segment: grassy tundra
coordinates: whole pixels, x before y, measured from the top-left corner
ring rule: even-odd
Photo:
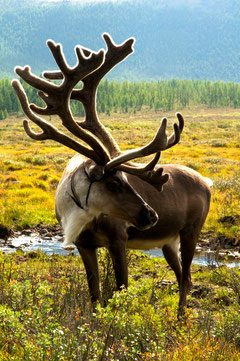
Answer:
[[[130,287],[127,292],[117,293],[107,302],[108,297],[113,295],[113,278],[109,259],[105,252],[100,250],[101,280],[106,307],[98,305],[95,313],[91,313],[85,274],[80,257],[72,256],[48,256],[38,253],[4,255],[0,253],[0,361],[80,360],[161,360],[165,361],[220,360],[239,360],[240,353],[240,270],[234,269],[193,266],[193,282],[195,286],[190,297],[186,320],[176,321],[178,293],[174,274],[167,269],[165,260],[152,259],[137,252],[129,252]],[[240,117],[236,109],[207,109],[199,107],[182,111],[186,122],[181,143],[163,153],[161,161],[165,163],[179,163],[193,168],[214,181],[211,210],[203,231],[212,236],[236,245],[240,242],[239,148]],[[55,224],[54,207],[54,193],[66,163],[73,153],[62,146],[49,141],[42,143],[34,142],[26,136],[22,127],[22,117],[11,116],[0,123],[0,163],[1,167],[0,182],[0,226],[15,230],[33,226],[40,223]],[[175,120],[174,113],[156,113],[147,109],[135,114],[124,114],[114,113],[101,117],[123,149],[142,144],[152,137],[162,116]]]
[[[240,120],[239,111],[235,109],[205,109],[201,107],[191,110],[185,109],[183,113],[186,123],[180,144],[162,153],[161,163],[177,163],[186,165],[198,171],[203,175],[211,178],[214,183],[211,209],[204,230],[214,237],[218,236],[236,245],[240,242],[240,209],[239,180],[240,172],[239,168]],[[1,121],[0,134],[0,162],[1,166],[0,183],[0,205],[1,209],[0,220],[0,225],[14,229],[20,229],[33,226],[41,222],[45,224],[56,224],[54,213],[54,195],[56,187],[67,161],[73,154],[69,149],[50,141],[46,141],[40,144],[29,139],[24,132],[22,125],[22,118],[10,117]],[[109,116],[100,116],[104,123],[111,131],[123,150],[132,146],[141,145],[153,136],[161,117],[166,116],[171,120],[175,121],[173,112],[158,113],[147,110],[134,114],[125,114],[113,113]]]

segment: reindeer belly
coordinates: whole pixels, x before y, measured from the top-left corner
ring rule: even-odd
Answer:
[[[179,241],[180,239],[179,234],[175,234],[168,237],[163,238],[149,239],[134,238],[127,241],[127,248],[132,249],[144,250],[148,250],[158,248],[163,248],[163,246],[167,245],[175,249],[175,248],[179,249]]]

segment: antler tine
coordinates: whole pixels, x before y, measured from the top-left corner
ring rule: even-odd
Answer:
[[[122,164],[117,167],[117,169],[125,172],[131,174],[135,174],[139,175],[153,171],[154,168],[158,162],[160,158],[161,154],[161,152],[157,152],[152,160],[144,166],[133,163],[126,164]]]
[[[163,174],[163,168],[158,168],[156,171],[150,172],[144,174],[139,176],[142,179],[150,184],[159,191],[162,191],[163,186],[169,179],[169,175],[167,174]]]
[[[62,80],[64,78],[62,72],[60,71],[44,71],[42,74],[42,76],[46,78],[46,79],[53,80]]]
[[[62,45],[58,43],[56,43],[50,39],[49,38],[46,43],[50,50],[54,58],[56,63],[61,71],[64,77],[65,77],[70,74],[71,70],[67,64],[66,60],[63,53]]]
[[[105,61],[103,65],[103,66],[98,69],[96,82],[101,80],[103,76],[119,63],[123,61],[129,55],[134,52],[133,46],[135,42],[135,38],[130,38],[125,41],[121,44],[120,45],[116,45],[111,37],[108,33],[104,33],[102,36],[107,46],[107,50],[105,56]]]
[[[86,56],[86,51],[84,55],[84,51],[79,47],[75,47],[75,51],[78,62],[74,68],[70,68],[67,63],[63,53],[62,46],[61,44],[56,44],[53,40],[48,40],[47,45],[52,53],[57,64],[64,77],[68,78],[69,75],[71,78],[71,82],[68,84],[72,87],[71,91],[75,85],[86,76],[90,74],[98,68],[100,67],[104,60],[104,50],[100,49],[97,53],[88,51],[88,56]],[[72,80],[73,76],[75,81]]]
[[[14,70],[16,74],[18,74],[22,79],[33,87],[42,91],[47,92],[51,92],[54,88],[57,89],[57,85],[49,82],[36,76],[31,72],[31,68],[28,66],[26,66],[23,68],[19,66],[16,66]]]
[[[143,180],[150,184],[159,191],[163,191],[162,190],[163,185],[167,182],[169,178],[169,174],[163,174],[163,168],[159,168],[155,170],[151,171],[147,171],[143,172],[143,168],[134,168],[123,165],[122,165],[117,169],[124,171],[129,174],[131,174],[137,176]]]
[[[158,191],[161,191],[164,184],[168,181],[170,175],[166,174],[162,175],[163,171],[163,168],[157,168],[155,171],[154,168],[159,160],[161,155],[161,152],[159,152],[155,154],[155,156],[147,165],[143,166],[137,166],[135,167],[123,164],[118,167],[117,169],[133,175],[137,176],[148,183],[155,187]]]
[[[105,169],[107,171],[112,170],[110,169],[116,168],[123,163],[125,163],[133,159],[134,159],[147,156],[158,152],[162,150],[166,149],[167,143],[167,132],[166,134],[167,119],[163,118],[161,122],[161,124],[153,140],[145,146],[138,149],[133,149],[135,150],[128,151],[111,160],[106,164]]]
[[[51,139],[56,141],[94,160],[99,164],[103,164],[105,163],[102,157],[99,157],[97,153],[64,134],[60,132],[57,128],[45,120],[33,113],[28,102],[27,96],[20,82],[16,79],[12,81],[12,85],[18,97],[21,104],[23,110],[27,117],[31,120],[42,129],[42,133],[36,133],[32,131],[27,120],[23,121],[24,128],[27,134],[33,139],[38,140],[42,140]]]
[[[181,114],[180,113],[176,113],[177,119],[178,117],[179,125],[175,123],[174,126],[174,131],[168,139],[168,144],[166,148],[167,149],[173,146],[179,142],[180,140],[180,136],[184,127],[184,120]]]
[[[47,79],[52,80],[62,80],[64,77],[62,72],[60,71],[45,71],[41,74]],[[87,57],[92,54],[92,51],[89,49],[82,47],[76,46],[75,48],[75,52],[79,51],[79,50],[83,52],[83,54]]]

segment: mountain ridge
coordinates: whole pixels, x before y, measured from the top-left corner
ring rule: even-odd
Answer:
[[[122,1],[118,3],[109,1],[105,2],[80,4],[75,1],[63,1],[54,3],[24,0],[20,6],[14,6],[15,1],[7,3],[0,0],[0,77],[14,77],[13,66],[29,64],[35,73],[39,74],[46,69],[55,69],[56,67],[51,55],[46,46],[46,40],[50,38],[57,42],[61,42],[68,62],[72,67],[76,61],[74,54],[74,46],[79,44],[96,51],[101,48],[105,48],[105,44],[101,37],[102,32],[108,32],[118,44],[130,37],[136,37],[135,53],[110,73],[107,78],[121,80],[156,80],[176,78],[183,79],[202,79],[230,81],[240,82],[240,76],[239,66],[240,60],[240,42],[238,38],[240,31],[240,3],[235,0],[209,0],[170,1]]]

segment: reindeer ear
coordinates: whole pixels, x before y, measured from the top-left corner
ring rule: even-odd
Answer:
[[[104,167],[96,164],[90,164],[85,167],[86,174],[87,172],[88,177],[92,182],[101,180],[104,174]]]

